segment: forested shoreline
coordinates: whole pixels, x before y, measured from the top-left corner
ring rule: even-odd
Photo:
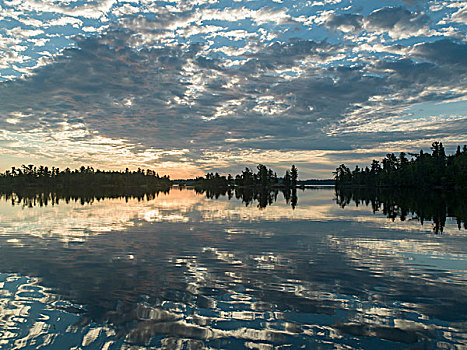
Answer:
[[[422,150],[418,153],[408,153],[402,152],[397,156],[393,153],[387,155],[381,162],[377,160],[373,160],[371,164],[363,169],[357,166],[354,170],[350,170],[345,164],[341,164],[334,173],[336,187],[357,187],[430,188],[467,188],[467,146],[457,146],[456,153],[447,156],[443,144],[439,142],[433,142],[431,149],[431,153],[426,153]]]
[[[272,169],[268,169],[264,164],[258,164],[256,173],[247,167],[241,173],[234,176],[230,174],[226,176],[215,173],[208,173],[203,177],[197,177],[192,184],[195,188],[203,189],[236,187],[237,188],[258,188],[262,189],[275,188],[284,188],[291,189],[297,187],[298,174],[298,170],[293,164],[290,170],[286,170],[284,175],[281,179]]]
[[[363,187],[390,188],[467,188],[467,145],[457,147],[455,154],[447,155],[441,142],[433,142],[430,153],[426,153],[422,150],[418,153],[408,153],[402,152],[397,156],[393,153],[388,153],[382,161],[375,160],[368,166],[361,168],[357,165],[353,171],[343,163],[334,171],[334,183],[336,187],[352,187],[359,188]],[[62,190],[103,189],[125,189],[136,188],[150,190],[165,190],[173,186],[169,176],[162,176],[150,169],[133,171],[105,171],[84,166],[74,170],[67,168],[63,170],[54,167],[50,168],[46,166],[23,165],[19,168],[14,167],[0,174],[0,189],[4,192],[26,189],[58,189]],[[190,185],[200,190],[238,188],[253,188],[256,192],[270,189],[285,189],[292,190],[298,187],[303,187],[314,180],[298,181],[298,170],[294,165],[280,178],[275,171],[259,163],[256,173],[248,167],[239,174],[227,176],[212,172],[192,180],[179,180],[174,183],[181,186]],[[325,184],[332,183],[332,180],[320,180]]]
[[[13,167],[0,175],[0,189],[4,191],[14,191],[28,189],[50,189],[71,190],[96,189],[94,190],[107,189],[132,189],[136,188],[147,189],[169,189],[171,185],[171,179],[167,176],[160,176],[152,170],[145,170],[129,171],[128,168],[124,171],[105,171],[83,166],[79,169],[72,170],[68,168],[61,170],[55,167],[49,168],[45,166],[24,165],[19,168]]]

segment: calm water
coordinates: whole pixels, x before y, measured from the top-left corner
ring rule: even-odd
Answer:
[[[373,213],[374,205],[357,205],[351,200],[336,202],[333,189],[299,191],[295,209],[278,193],[276,202],[261,209],[254,201],[247,206],[240,200],[223,196],[213,200],[191,190],[174,190],[156,197],[58,201],[23,200],[1,197],[0,202],[0,349],[73,349],[211,348],[215,349],[326,348],[352,349],[357,348],[467,349],[467,231],[453,218],[445,218],[442,234],[433,233],[433,224],[425,218],[423,226],[411,213],[404,213],[403,221],[385,212]],[[458,209],[465,215],[465,207]]]

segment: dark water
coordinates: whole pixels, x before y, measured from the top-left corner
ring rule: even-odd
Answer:
[[[333,189],[299,191],[294,210],[281,192],[262,209],[261,200],[244,203],[241,198],[211,195],[212,199],[191,190],[173,190],[169,193],[140,197],[97,199],[62,198],[48,199],[7,197],[0,201],[0,349],[89,349],[194,348],[249,349],[292,348],[349,349],[354,348],[463,349],[467,342],[467,233],[458,214],[444,215],[441,234],[437,217],[406,204],[393,204],[388,211],[384,200],[378,200],[380,212],[371,199],[340,194],[337,198]],[[465,216],[462,198],[454,211]]]

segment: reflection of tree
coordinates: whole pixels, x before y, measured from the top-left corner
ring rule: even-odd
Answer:
[[[229,200],[235,196],[236,200],[241,200],[248,207],[257,201],[258,208],[264,208],[276,202],[280,191],[283,195],[287,204],[290,203],[293,209],[297,206],[298,200],[297,192],[296,188],[291,189],[289,188],[273,188],[251,187],[237,187],[233,188],[229,187],[221,188],[203,188],[195,187],[195,191],[198,193],[205,194],[208,199],[217,199],[221,196],[226,196]]]
[[[401,221],[405,221],[409,215],[418,220],[423,225],[424,221],[433,221],[433,231],[436,233],[442,233],[446,222],[446,217],[454,217],[456,218],[459,229],[463,226],[467,229],[467,193],[463,192],[406,190],[404,191],[391,191],[386,189],[366,188],[336,188],[336,202],[343,208],[352,202],[357,205],[364,204],[372,207],[373,212],[381,211],[389,218],[393,220],[399,217]]]
[[[152,200],[161,193],[169,193],[170,189],[162,191],[156,190],[150,191],[137,188],[121,189],[102,188],[98,189],[81,189],[54,191],[43,191],[31,189],[27,190],[13,192],[9,191],[0,192],[0,198],[10,201],[13,206],[19,205],[23,207],[41,207],[51,205],[58,205],[61,201],[70,202],[78,202],[83,205],[88,204],[108,198],[125,198],[126,202],[130,199],[147,200]],[[298,198],[296,189],[276,188],[271,189],[265,188],[246,187],[246,188],[216,187],[203,189],[195,187],[197,193],[205,194],[208,199],[217,199],[224,195],[230,200],[234,198],[243,202],[246,206],[250,206],[256,202],[258,207],[262,209],[276,202],[279,192],[282,192],[287,204],[291,205],[294,210],[297,205]]]
[[[294,210],[297,205],[298,201],[297,192],[296,188],[293,188],[291,192],[291,205]]]
[[[161,193],[168,193],[169,189],[162,191],[155,190],[151,191],[138,188],[121,189],[103,188],[98,189],[81,189],[54,191],[43,191],[31,189],[13,192],[10,191],[0,192],[0,198],[10,201],[13,206],[18,205],[25,207],[29,207],[54,205],[58,205],[61,201],[70,202],[78,202],[83,205],[88,204],[108,198],[125,198],[126,201],[133,198],[140,200],[150,200],[155,198]]]
[[[154,347],[163,341],[167,348],[173,348],[186,341],[184,348],[244,348],[246,343],[266,343],[272,347],[287,344],[292,348],[304,348],[315,340],[315,336],[303,331],[312,327],[321,330],[323,324],[333,331],[323,337],[328,341],[335,341],[333,328],[351,336],[371,336],[374,347],[384,347],[389,342],[377,343],[378,338],[399,342],[416,342],[430,348],[441,341],[449,341],[437,334],[446,334],[439,329],[435,335],[425,334],[426,326],[418,318],[414,328],[380,326],[415,311],[431,320],[441,320],[459,334],[457,327],[462,326],[465,292],[461,283],[440,282],[440,270],[432,275],[418,272],[392,254],[378,255],[370,250],[358,261],[353,253],[355,246],[343,238],[337,246],[322,238],[335,227],[301,220],[282,222],[244,222],[240,220],[228,224],[194,220],[188,225],[163,222],[146,226],[138,226],[127,232],[115,232],[90,237],[86,242],[64,246],[62,242],[33,236],[23,240],[22,245],[7,242],[7,236],[2,237],[0,261],[3,270],[30,276],[40,276],[47,288],[51,288],[59,295],[84,307],[66,311],[82,313],[81,327],[96,323],[109,325],[127,345]],[[279,191],[259,193],[231,190],[223,193],[209,191],[211,198],[223,196],[242,199],[246,195],[250,201],[275,199]],[[359,203],[374,204],[375,211],[385,203],[381,195],[376,198],[362,194],[355,198]],[[350,196],[340,194],[344,206],[354,199]],[[291,191],[284,193],[292,204],[296,195]],[[375,309],[384,313],[375,318]],[[429,327],[438,327],[439,323],[432,322]],[[372,264],[374,269],[360,267]],[[404,240],[405,231],[398,236]]]

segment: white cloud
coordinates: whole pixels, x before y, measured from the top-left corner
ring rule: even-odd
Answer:
[[[256,155],[248,161],[262,160],[261,152],[282,162],[283,151],[300,160],[311,156],[312,149],[351,149],[369,134],[374,134],[369,142],[378,143],[389,133],[401,142],[409,131],[408,123],[401,119],[405,109],[422,102],[464,100],[466,95],[465,44],[464,3],[457,1],[446,2],[439,8],[420,2],[409,8],[405,6],[369,9],[362,1],[344,9],[340,1],[309,2],[301,8],[273,2],[259,9],[251,2],[245,1],[220,9],[216,1],[187,1],[167,2],[137,1],[67,2],[7,0],[0,16],[15,23],[0,29],[0,73],[3,79],[16,80],[0,85],[0,114],[7,116],[0,124],[0,130],[16,137],[22,134],[31,141],[31,154],[47,155],[59,159],[64,151],[50,146],[52,136],[43,134],[48,127],[71,149],[70,158],[91,157],[79,145],[99,144],[108,160],[115,151],[115,160],[126,157],[136,164],[158,163],[172,170],[182,163],[189,169],[200,169],[214,163],[217,155],[228,168],[234,166],[237,152]],[[457,134],[453,126],[465,121],[456,114],[415,120],[410,137],[420,139],[423,132],[446,137],[447,131]],[[63,121],[82,126],[64,131]],[[323,169],[338,158],[320,159]],[[12,112],[32,113],[26,118],[15,117]],[[168,154],[173,149],[190,150],[181,154]],[[96,135],[110,142],[104,148]],[[48,146],[43,149],[37,145],[45,142]]]

